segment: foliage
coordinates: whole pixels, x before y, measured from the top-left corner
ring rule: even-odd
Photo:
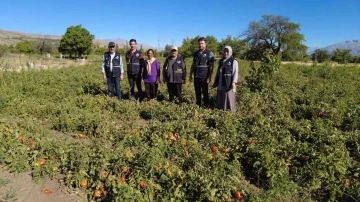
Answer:
[[[84,28],[80,25],[75,25],[77,26],[72,26],[68,27],[65,33],[61,39],[60,41],[59,52],[63,54],[69,54],[71,58],[74,55],[78,55],[76,56],[80,57],[85,54],[89,54],[91,51],[92,42],[94,38],[94,34],[93,36],[88,30]]]
[[[290,22],[288,18],[283,16],[267,15],[263,15],[262,20],[258,21],[253,21],[249,23],[248,29],[244,32],[245,40],[250,46],[252,51],[256,52],[260,52],[260,54],[250,54],[256,56],[260,56],[263,51],[267,49],[271,49],[275,55],[281,52],[290,52],[296,50],[301,50],[305,47],[300,43],[304,40],[304,36],[299,32],[300,28],[300,24]]]
[[[9,48],[5,45],[1,45],[0,43],[0,58],[4,56],[9,52]]]
[[[50,42],[49,40],[43,39],[41,40],[34,41],[33,40],[32,45],[33,52],[38,52],[41,56],[44,53],[53,53],[55,52],[57,48],[54,42]]]
[[[171,52],[172,45],[166,44],[164,48],[164,52],[163,57],[168,57],[170,54],[170,50]]]
[[[281,55],[279,54],[273,54],[271,50],[265,52],[264,55],[261,60],[261,64],[259,68],[255,67],[254,63],[251,64],[251,66],[250,75],[245,77],[246,83],[247,81],[247,86],[250,88],[251,92],[260,92],[265,91],[268,85],[268,82],[279,69],[280,68],[281,60]]]
[[[16,44],[15,49],[18,50],[16,51],[20,53],[24,53],[28,54],[33,52],[32,46],[32,42],[28,40],[23,40],[25,41],[21,41]]]
[[[331,57],[328,51],[326,50],[320,49],[316,49],[312,55],[311,54],[311,59],[314,61],[321,63],[326,61],[330,59]]]
[[[340,49],[338,48],[334,50],[332,56],[332,60],[337,62],[341,64],[346,64],[351,61],[353,56],[352,57],[351,50],[349,49]]]
[[[188,37],[184,39],[183,40],[181,47],[179,47],[179,54],[183,56],[185,58],[192,58],[194,52],[198,50],[198,39],[202,36],[195,36],[194,38],[190,38]],[[219,45],[217,39],[213,36],[206,36],[207,44],[207,49],[213,52],[216,57],[217,55],[218,47]]]
[[[13,72],[0,72],[0,164],[14,172],[30,172],[34,179],[62,174],[64,183],[75,192],[84,192],[87,196],[87,201],[236,201],[235,197],[240,195],[244,201],[356,201],[360,193],[360,101],[360,69],[341,66],[335,68],[319,65],[315,68],[310,66],[284,65],[277,69],[280,55],[267,54],[260,64],[254,63],[254,67],[266,73],[262,79],[266,81],[264,91],[251,91],[248,85],[242,85],[249,71],[255,77],[262,74],[253,74],[247,61],[240,62],[240,83],[237,87],[236,100],[238,109],[236,114],[213,109],[203,109],[196,106],[193,83],[183,84],[183,93],[189,103],[178,105],[168,102],[166,85],[159,85],[159,101],[139,102],[127,99],[120,101],[106,96],[107,87],[99,72],[100,60],[89,66],[73,67],[56,70]],[[121,84],[125,99],[129,87],[126,76]],[[210,89],[211,105],[214,106],[216,90]]]
[[[239,58],[243,58],[243,55],[242,55],[248,48],[245,43],[244,41],[237,37],[233,37],[229,35],[226,38],[221,40],[218,47],[218,55],[221,56],[222,56],[224,47],[227,46],[233,47],[232,48],[233,52],[233,56]]]

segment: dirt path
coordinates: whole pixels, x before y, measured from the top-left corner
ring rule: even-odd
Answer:
[[[38,185],[33,181],[31,176],[29,172],[17,174],[10,173],[6,170],[0,166],[0,202],[51,202],[82,202],[87,200],[81,193],[70,193],[67,188],[61,184],[61,175],[57,179],[52,180],[46,176]],[[47,189],[52,193],[48,195],[43,191]]]

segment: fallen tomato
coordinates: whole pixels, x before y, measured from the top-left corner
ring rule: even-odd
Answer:
[[[93,196],[96,200],[97,199],[101,198],[101,191],[99,190],[95,190],[93,194]]]
[[[243,198],[240,191],[236,191],[234,195],[235,199],[240,200],[244,199]]]
[[[88,184],[87,180],[82,180],[80,183],[80,187],[85,188],[89,185]]]
[[[43,191],[45,195],[49,195],[52,194],[52,191],[48,189],[46,189]]]
[[[45,164],[45,160],[44,159],[40,159],[38,160],[37,160],[35,165],[43,166]]]
[[[145,189],[146,185],[146,182],[142,180],[140,183],[140,187],[141,189]]]
[[[213,153],[217,152],[217,147],[216,146],[212,146],[211,149]]]

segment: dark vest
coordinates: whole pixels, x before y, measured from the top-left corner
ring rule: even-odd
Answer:
[[[233,69],[233,63],[235,59],[235,58],[231,56],[227,61],[223,62],[224,58],[219,61],[219,64],[216,77],[215,80],[215,85],[218,86],[220,73],[222,73],[222,82],[221,84],[223,87],[230,88],[232,87],[233,77],[233,73],[232,75]]]
[[[140,74],[141,68],[140,60],[141,52],[137,50],[136,50],[134,54],[131,57],[131,53],[129,50],[126,55],[127,71],[128,75]]]
[[[184,81],[186,77],[185,63],[182,57],[178,55],[172,66],[169,66],[169,58],[166,59],[165,63],[167,63],[167,65],[164,71],[165,71],[164,73],[166,77],[166,81],[170,83],[183,83],[183,79]]]
[[[119,77],[121,73],[121,55],[117,52],[115,52],[115,55],[113,59],[111,60],[110,52],[106,52],[105,54],[104,52],[104,66],[105,72],[107,77]],[[110,65],[112,62],[112,73],[110,70]]]
[[[208,64],[208,59],[210,52],[210,51],[206,49],[204,52],[200,53],[199,51],[195,52],[194,57],[194,68],[195,78],[207,78],[209,73],[209,70],[210,66]]]

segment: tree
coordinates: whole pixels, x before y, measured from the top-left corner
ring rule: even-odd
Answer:
[[[195,36],[194,38],[190,38],[188,37],[184,39],[183,40],[181,47],[179,49],[179,54],[185,58],[191,58],[196,50],[198,50],[198,39],[202,36]],[[215,58],[218,54],[217,53],[219,44],[217,40],[214,36],[206,36],[207,44],[207,49],[211,51],[215,54]]]
[[[355,63],[360,63],[360,56],[353,56],[352,61],[350,62]]]
[[[8,53],[9,49],[6,45],[1,45],[0,43],[0,58],[4,56]]]
[[[33,50],[34,52],[38,52],[42,55],[44,53],[52,53],[54,52],[56,48],[54,44],[52,44],[48,39],[47,41],[44,37],[44,39],[38,41],[34,41],[33,44]]]
[[[170,54],[170,50],[171,52],[172,45],[166,44],[164,50],[164,55],[163,53],[164,57],[168,57]]]
[[[333,53],[332,60],[342,64],[345,64],[351,61],[353,56],[352,57],[351,50],[349,49],[340,49],[338,48],[333,51]]]
[[[318,49],[317,48],[311,56],[311,58],[314,62],[318,62],[321,63],[325,61],[330,59],[331,56],[330,55],[328,51],[326,50]]]
[[[32,48],[32,44],[31,41],[25,40],[23,41],[21,41],[16,44],[15,49],[18,51],[16,52],[28,54],[33,52]]]
[[[84,54],[88,54],[91,52],[92,42],[94,38],[94,34],[93,36],[88,30],[84,28],[80,25],[75,25],[77,26],[71,26],[67,28],[66,32],[63,36],[60,41],[59,52],[63,54],[69,54],[71,58],[72,55],[76,55],[80,57]]]
[[[258,57],[263,54],[258,51],[263,52],[267,49],[271,49],[274,54],[278,54],[279,52],[283,52],[288,51],[296,47],[300,47],[301,43],[304,39],[303,35],[299,33],[300,28],[300,24],[290,22],[288,18],[283,16],[263,15],[262,20],[258,21],[253,21],[249,23],[248,29],[244,32],[245,40],[251,47],[252,54]]]
[[[236,57],[240,57],[248,48],[244,40],[241,40],[241,39],[237,37],[233,37],[229,35],[228,34],[227,38],[223,39],[222,40],[219,44],[218,49],[219,56],[221,56],[225,47],[225,46],[229,46],[232,48],[233,52],[233,56]]]

